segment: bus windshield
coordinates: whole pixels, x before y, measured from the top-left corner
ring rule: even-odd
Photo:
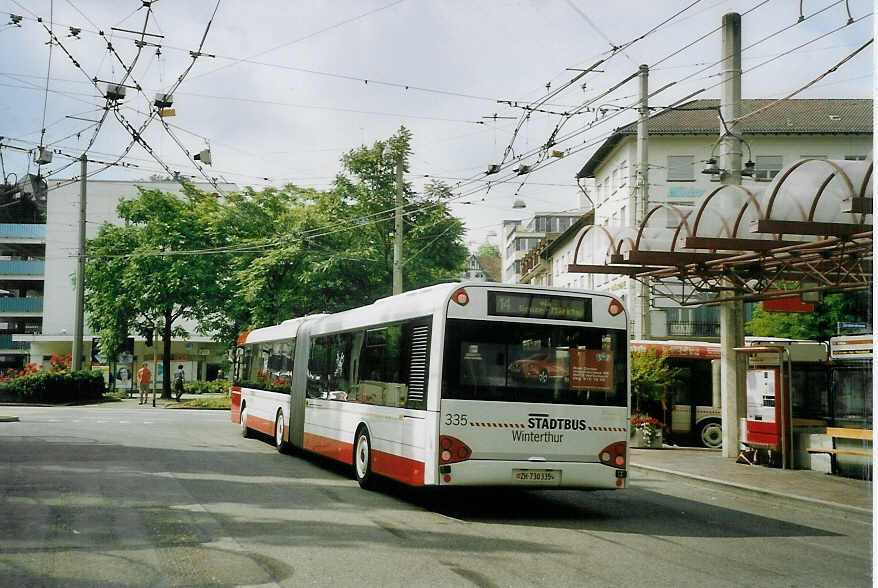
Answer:
[[[447,319],[444,355],[442,397],[448,399],[588,405],[627,406],[627,339],[623,330],[575,326],[564,326],[528,323]]]

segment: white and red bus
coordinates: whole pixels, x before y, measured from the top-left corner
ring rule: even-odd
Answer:
[[[300,318],[244,334],[239,340],[232,398],[232,421],[239,422],[245,436],[252,428],[273,436],[279,450],[289,446],[324,455],[352,465],[359,484],[367,488],[377,474],[414,486],[516,485],[530,487],[619,488],[626,487],[629,385],[626,312],[620,302],[609,294],[483,283],[441,284],[383,299],[368,306],[335,314]]]
[[[722,446],[722,426],[719,371],[720,343],[697,341],[632,340],[631,345],[632,352],[650,351],[667,357],[668,364],[677,370],[678,378],[668,392],[668,411],[665,424],[667,436],[678,441],[684,440],[710,448],[717,448]]]

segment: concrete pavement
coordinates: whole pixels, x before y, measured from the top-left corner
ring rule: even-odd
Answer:
[[[786,470],[758,465],[737,464],[734,458],[724,458],[720,450],[665,446],[661,449],[629,449],[630,468],[687,478],[809,503],[821,504],[862,513],[871,513],[873,509],[872,481],[859,480],[808,470]]]
[[[786,499],[825,505],[861,513],[871,513],[873,509],[872,481],[852,479],[809,470],[785,470],[758,465],[737,464],[733,458],[724,458],[719,450],[666,446],[661,449],[629,449],[630,468],[640,470],[640,474],[647,475],[651,472],[661,475],[677,476],[738,489],[777,496]],[[151,397],[146,406],[139,406],[137,396],[117,402],[98,405],[110,409],[115,407],[153,409]],[[18,421],[14,406],[6,405],[0,412],[0,422]],[[156,409],[176,404],[174,400],[162,399],[156,396]]]

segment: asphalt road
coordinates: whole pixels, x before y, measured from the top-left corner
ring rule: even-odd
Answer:
[[[443,493],[415,491],[387,482],[376,492],[361,491],[345,469],[318,458],[277,454],[268,440],[242,439],[227,412],[170,410],[126,404],[74,408],[0,407],[0,413],[19,415],[21,422],[0,422],[0,586],[211,586],[215,585],[318,586],[760,586],[871,586],[871,522],[870,517],[671,478],[642,480],[632,473],[632,488],[622,491],[530,491],[494,490]]]

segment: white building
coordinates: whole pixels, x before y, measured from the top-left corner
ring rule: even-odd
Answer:
[[[591,180],[596,223],[613,233],[640,223],[643,210],[662,204],[697,207],[701,197],[719,186],[719,176],[701,174],[706,162],[712,157],[719,158],[714,146],[719,136],[718,100],[697,100],[651,117],[648,123],[649,185],[647,207],[642,206],[637,169],[636,122],[620,128],[595,151],[577,175]],[[867,99],[810,99],[785,101],[743,121],[736,129],[744,137],[743,159],[755,162],[755,176],[744,179],[744,187],[759,190],[784,167],[801,158],[814,157],[843,160],[866,159],[872,148],[873,102]],[[551,283],[557,286],[595,288],[614,292],[624,300],[632,318],[632,333],[635,338],[710,338],[719,336],[718,318],[713,308],[678,308],[668,300],[651,300],[649,333],[643,333],[639,301],[630,278],[614,275],[567,273],[568,263],[605,264],[605,258],[596,259],[589,248],[580,251],[579,259],[573,260],[572,253],[583,229],[560,234],[542,253],[552,270]],[[771,100],[742,100],[742,113],[748,113],[768,104]],[[662,213],[658,221],[675,228],[680,220]]]
[[[501,229],[501,240],[500,249],[501,257],[502,279],[503,283],[517,283],[521,275],[521,260],[546,234],[563,232],[583,214],[584,210],[558,212],[537,212],[528,221],[514,220],[504,220]]]
[[[16,304],[29,312],[18,312],[24,327],[11,337],[13,343],[23,347],[19,352],[28,354],[28,362],[48,367],[48,359],[53,355],[65,355],[71,352],[73,342],[76,258],[78,247],[80,184],[58,180],[49,182],[46,206],[46,223],[42,225],[0,225],[0,244],[34,242],[31,247],[42,248],[41,274],[33,273],[27,276],[32,286]],[[115,209],[121,199],[138,197],[137,186],[180,194],[182,187],[177,182],[111,181],[88,180],[86,197],[87,209],[86,238],[94,238],[104,223],[120,223]],[[224,359],[225,350],[210,338],[195,334],[195,324],[184,321],[175,324],[184,328],[190,335],[187,339],[173,341],[171,353],[174,364],[183,364],[189,379],[203,379],[214,374]],[[160,363],[160,341],[148,349],[140,336],[134,340],[133,358],[127,361],[141,362],[146,359],[154,363]],[[90,365],[92,336],[86,319],[84,326],[83,350],[85,367]],[[236,191],[238,186],[230,184],[220,184],[222,191]],[[214,189],[207,184],[194,184],[196,188],[209,191]],[[0,310],[3,302],[11,299],[0,299]],[[153,369],[154,376],[160,372]]]

